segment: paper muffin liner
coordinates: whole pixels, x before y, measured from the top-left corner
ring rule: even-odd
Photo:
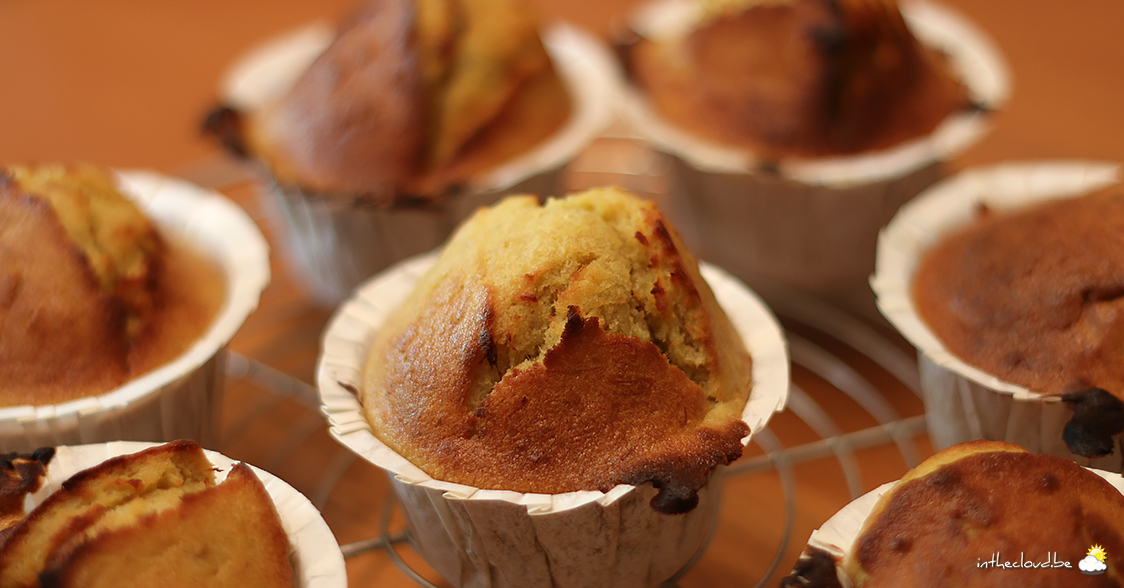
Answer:
[[[300,588],[346,588],[347,580],[343,556],[333,534],[318,511],[306,497],[278,477],[251,465],[254,472],[264,485],[274,503],[292,548],[291,559],[294,567],[295,585]],[[47,468],[47,476],[42,488],[28,497],[24,505],[28,512],[62,486],[65,481],[78,472],[97,465],[112,457],[135,453],[156,445],[156,443],[128,442],[109,443],[56,447],[56,453]],[[236,461],[214,451],[206,450],[206,456],[216,468],[216,482],[223,481]]]
[[[364,284],[337,312],[325,333],[316,376],[322,401],[334,437],[357,454],[387,471],[404,509],[416,547],[435,570],[459,587],[541,586],[654,586],[678,573],[704,545],[720,507],[721,467],[700,494],[699,507],[685,515],[661,515],[648,505],[656,491],[648,484],[640,486],[619,485],[607,492],[583,491],[550,495],[481,489],[434,479],[381,442],[372,432],[353,389],[357,391],[371,341],[389,314],[407,298],[419,277],[436,261],[436,253],[404,261]],[[753,391],[741,416],[754,433],[766,425],[771,416],[785,407],[789,371],[786,347],[779,326],[762,302],[741,283],[713,265],[702,264],[701,272],[744,341],[753,360]]]
[[[303,193],[296,187],[280,186],[265,174],[261,195],[287,237],[283,244],[289,264],[319,302],[333,307],[345,298],[360,282],[396,262],[430,250],[442,244],[460,222],[479,207],[494,203],[508,193],[562,194],[562,168],[604,129],[611,120],[617,80],[611,54],[599,41],[569,25],[559,24],[542,31],[542,41],[573,100],[573,112],[568,122],[551,137],[527,153],[481,175],[466,186],[427,206],[381,206],[345,203],[330,196]],[[245,110],[252,109],[285,91],[334,38],[330,27],[318,23],[264,44],[231,68],[223,85],[226,102]]]
[[[988,112],[999,108],[1009,95],[1009,72],[1001,56],[986,36],[965,19],[939,4],[917,1],[901,3],[901,13],[919,41],[943,51],[982,111],[953,113],[929,135],[888,150],[806,160],[785,160],[765,171],[752,152],[713,144],[662,121],[635,87],[623,85],[623,113],[633,130],[663,153],[668,167],[672,215],[678,217],[685,236],[701,258],[716,262],[755,287],[779,283],[839,302],[851,309],[874,312],[873,300],[865,281],[872,270],[877,232],[903,203],[945,175],[944,163],[982,137],[989,129]],[[644,7],[635,17],[633,28],[644,37],[657,40],[682,34],[696,20],[695,6],[688,0],[659,0]]]
[[[892,489],[897,481],[884,484],[851,502],[836,513],[811,534],[801,558],[807,557],[810,549],[820,549],[834,556],[837,563],[836,570],[841,586],[848,588],[852,585],[842,570],[842,560],[849,551],[857,538],[864,523],[881,497]],[[1095,469],[1089,470],[1103,478],[1124,495],[1124,479],[1119,474]]]
[[[30,451],[38,447],[120,440],[167,441],[192,438],[203,444],[215,444],[218,434],[218,413],[221,404],[225,347],[247,317],[257,306],[259,297],[270,278],[268,247],[258,228],[240,208],[220,194],[148,171],[127,171],[119,175],[122,192],[134,199],[165,235],[188,246],[217,265],[225,278],[225,300],[209,328],[192,346],[175,359],[105,394],[53,405],[0,407],[0,452]]]
[[[1009,210],[1048,200],[1077,197],[1120,182],[1120,165],[1089,162],[1041,162],[1037,163],[1015,163],[967,171],[937,185],[904,207],[879,236],[876,273],[870,279],[881,313],[918,349],[920,374],[929,434],[937,449],[972,439],[999,440],[1017,444],[1032,452],[1067,457],[1082,465],[1121,472],[1124,444],[1118,435],[1113,455],[1090,459],[1072,454],[1062,440],[1062,429],[1074,412],[1059,399],[1002,380],[971,365],[951,353],[918,314],[911,293],[914,270],[922,253],[945,233],[972,220],[982,204],[996,211]]]

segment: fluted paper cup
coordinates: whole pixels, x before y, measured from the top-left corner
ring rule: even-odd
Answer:
[[[266,488],[280,517],[282,526],[293,549],[290,557],[294,567],[295,585],[300,588],[347,588],[347,578],[342,553],[334,536],[318,511],[308,499],[281,479],[251,465],[254,472]],[[29,496],[26,505],[28,512],[52,493],[59,489],[65,481],[78,472],[95,466],[113,457],[135,453],[157,445],[153,443],[124,442],[57,447],[55,455],[48,466],[46,480],[40,489]],[[206,456],[216,468],[216,482],[222,482],[236,461],[208,449]]]
[[[551,137],[527,153],[481,175],[466,186],[427,205],[380,206],[346,202],[330,195],[306,194],[294,187],[278,185],[263,171],[262,197],[286,236],[284,247],[289,264],[317,300],[328,306],[337,306],[361,281],[400,260],[429,251],[443,243],[458,224],[480,206],[492,204],[508,193],[562,194],[562,170],[611,120],[617,81],[611,54],[594,38],[573,27],[559,24],[542,31],[543,43],[572,98],[573,111],[568,122]],[[250,53],[230,70],[223,85],[224,101],[240,110],[252,110],[286,90],[334,38],[330,26],[313,25],[270,42]]]
[[[951,353],[919,315],[911,293],[914,272],[921,255],[943,235],[972,220],[982,204],[999,213],[1054,199],[1077,197],[1120,182],[1120,167],[1116,164],[1085,162],[1012,163],[962,173],[932,188],[904,207],[879,236],[876,273],[870,279],[880,310],[889,322],[918,349],[922,390],[925,403],[929,435],[937,449],[972,439],[999,440],[1017,444],[1032,452],[1066,457],[1086,466],[1121,472],[1122,436],[1116,436],[1114,455],[1093,459],[1073,455],[1062,439],[1062,428],[1073,415],[1072,409],[1057,398],[1002,380],[973,366]]]
[[[603,586],[622,587],[652,587],[677,574],[702,549],[720,506],[721,467],[702,491],[697,509],[682,515],[662,515],[652,510],[649,503],[656,491],[648,484],[640,486],[619,485],[607,492],[583,491],[551,495],[481,489],[434,479],[382,443],[371,431],[356,395],[370,343],[388,315],[409,296],[418,278],[436,261],[435,253],[405,261],[364,284],[338,311],[325,333],[317,374],[323,409],[331,424],[331,435],[357,454],[387,471],[402,503],[415,544],[430,565],[452,584],[462,587],[555,586],[559,588]],[[789,371],[786,347],[778,325],[761,301],[742,284],[718,268],[704,264],[700,271],[746,344],[753,361],[753,390],[742,416],[754,433],[786,404]]]
[[[664,154],[670,175],[671,211],[697,256],[725,267],[753,287],[779,285],[794,287],[856,310],[876,314],[866,280],[873,268],[877,232],[903,203],[945,175],[944,163],[976,142],[989,128],[989,112],[1000,108],[1009,94],[1009,74],[1006,65],[988,38],[964,18],[935,2],[902,2],[901,13],[919,41],[944,51],[980,110],[952,113],[931,134],[888,150],[806,160],[784,160],[766,171],[753,152],[718,145],[684,131],[661,119],[638,90],[626,85],[622,101],[624,116],[635,132]],[[653,40],[675,36],[692,26],[697,11],[690,0],[657,0],[638,13],[633,26],[640,35]]]
[[[897,481],[884,484],[848,504],[825,522],[811,534],[806,548],[800,557],[801,561],[807,560],[815,550],[824,551],[836,560],[836,573],[841,586],[848,588],[853,585],[845,574],[842,567],[843,559],[852,547],[868,517],[881,497],[892,489]],[[1089,470],[1102,477],[1124,495],[1124,479],[1119,474],[1095,469]],[[804,588],[829,588],[830,585],[817,585],[813,583],[803,583]],[[967,565],[973,565],[973,562],[963,562]]]
[[[189,348],[173,360],[105,394],[53,405],[0,407],[0,451],[29,451],[41,446],[69,445],[117,440],[169,441],[179,439],[194,439],[205,445],[217,441],[219,411],[222,397],[225,347],[248,316],[257,306],[260,294],[270,279],[268,247],[258,228],[240,207],[218,193],[148,171],[128,171],[118,176],[123,193],[135,200],[166,237],[183,244],[215,264],[224,277],[225,299],[209,329]]]

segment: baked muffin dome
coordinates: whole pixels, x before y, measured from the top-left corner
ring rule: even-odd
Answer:
[[[532,196],[511,197],[477,213],[458,230],[405,304],[391,315],[373,343],[363,372],[362,405],[376,435],[394,450],[437,479],[485,488],[540,493],[598,490],[650,481],[661,490],[652,503],[657,510],[674,513],[692,508],[711,470],[738,457],[749,428],[739,419],[751,388],[750,359],[739,337],[699,275],[697,265],[655,207],[617,189],[601,189],[541,204]]]
[[[878,501],[844,560],[844,569],[856,588],[903,587],[919,588],[957,586],[963,588],[1013,586],[1029,588],[1067,586],[1124,586],[1124,495],[1104,479],[1066,459],[1053,456],[1031,454],[1017,446],[997,441],[975,441],[952,446],[934,455],[908,473]],[[1100,545],[1107,556],[1107,572],[1101,576],[1083,576],[1076,567],[1091,547]],[[1070,566],[1005,569],[981,567],[997,553],[1000,561],[1069,562]]]
[[[718,143],[750,150],[766,161],[850,154],[887,148],[930,134],[950,113],[970,107],[967,91],[950,71],[943,56],[915,40],[894,3],[888,0],[713,0],[700,4],[701,19],[688,33],[664,39],[640,39],[623,51],[630,76],[658,113],[679,128]]]
[[[292,587],[294,583],[289,542],[269,492],[247,464],[236,463],[222,483],[215,482],[215,468],[194,441],[178,441],[132,454],[115,457],[73,475],[8,532],[0,544],[0,587],[139,586]]]
[[[981,210],[975,219],[938,241],[924,253],[914,274],[913,297],[919,314],[950,351],[990,374],[1040,393],[1061,394],[1092,387],[1103,388],[1124,399],[1124,188],[1116,186],[1079,198],[1059,200],[1004,214]]]
[[[215,269],[179,245],[166,241],[134,203],[117,191],[112,175],[94,166],[47,166],[0,169],[0,406],[53,404],[106,392],[178,355],[206,330],[222,302],[222,281]]]
[[[261,160],[278,182],[320,195],[360,198],[385,204],[409,197],[430,198],[532,148],[558,130],[570,115],[570,98],[539,39],[536,18],[524,0],[370,0],[341,27],[337,37],[288,91],[275,102],[236,117],[212,117],[209,127],[233,148]]]

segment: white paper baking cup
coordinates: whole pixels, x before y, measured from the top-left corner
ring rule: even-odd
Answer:
[[[318,301],[334,307],[362,281],[398,261],[430,250],[442,244],[460,222],[480,206],[490,205],[508,193],[562,194],[562,168],[611,122],[618,81],[613,56],[598,40],[571,26],[559,23],[543,31],[542,42],[571,95],[573,111],[569,120],[560,130],[533,150],[487,172],[463,188],[425,207],[367,206],[344,202],[334,197],[303,193],[294,187],[281,187],[267,178],[263,186],[263,197],[288,239],[284,243],[287,260]],[[255,109],[282,94],[330,43],[335,35],[325,24],[315,24],[268,42],[249,53],[230,69],[222,85],[226,102],[243,110]]]
[[[811,548],[819,549],[827,552],[836,558],[836,567],[837,575],[843,588],[849,588],[852,584],[845,574],[842,568],[843,559],[850,550],[854,542],[858,537],[864,523],[881,497],[892,489],[897,481],[884,484],[856,499],[837,512],[810,535],[805,551],[801,557],[805,557]],[[1089,468],[1089,470],[1103,478],[1124,495],[1124,478],[1118,473]]]
[[[268,246],[256,226],[240,207],[220,194],[149,171],[130,171],[118,175],[123,193],[134,199],[165,235],[188,246],[217,264],[225,277],[225,300],[210,328],[190,348],[174,360],[103,395],[90,397],[55,405],[0,407],[0,452],[32,450],[41,446],[70,445],[117,440],[169,441],[179,439],[197,439],[202,445],[216,442],[218,431],[218,413],[221,404],[225,347],[258,303],[259,297],[270,278]]]
[[[302,588],[346,588],[347,580],[343,556],[333,534],[318,511],[306,497],[276,476],[250,465],[265,487],[273,501],[293,550],[291,555],[297,587]],[[156,443],[126,442],[112,442],[100,444],[57,447],[55,456],[48,465],[46,480],[40,490],[28,496],[24,506],[28,512],[62,486],[64,482],[76,473],[99,464],[112,457],[135,453],[156,445]],[[236,461],[216,452],[207,450],[206,456],[216,468],[216,483],[223,481]]]
[[[888,150],[868,152],[852,156],[780,161],[775,171],[761,171],[761,163],[752,152],[718,145],[678,129],[660,118],[636,88],[623,85],[623,115],[637,134],[667,155],[673,214],[699,257],[718,263],[753,286],[779,283],[840,302],[853,309],[873,311],[873,301],[865,280],[872,270],[877,232],[903,203],[945,175],[942,164],[975,142],[989,130],[988,112],[956,112],[944,120],[932,134]],[[917,39],[946,53],[968,90],[973,101],[991,111],[999,109],[1009,96],[1009,69],[989,39],[966,19],[938,4],[917,0],[901,4],[901,13]],[[633,29],[643,36],[656,41],[684,34],[697,19],[697,7],[688,0],[659,0],[645,6],[634,19]]]
[[[390,313],[409,296],[418,278],[435,262],[436,253],[404,261],[367,282],[338,310],[325,333],[316,375],[324,411],[331,423],[331,434],[357,454],[387,471],[405,510],[415,545],[433,568],[450,582],[459,587],[553,586],[560,588],[597,586],[652,587],[678,573],[703,545],[720,506],[720,472],[700,493],[699,507],[684,515],[661,515],[648,506],[656,491],[649,486],[619,485],[607,492],[585,491],[550,495],[488,490],[436,480],[384,445],[372,432],[356,396],[349,389],[358,389],[371,340]],[[788,392],[789,370],[786,346],[778,324],[763,303],[742,284],[718,268],[703,264],[700,271],[746,344],[753,361],[753,390],[742,417],[753,433],[763,428],[774,413],[783,409]]]
[[[1071,453],[1062,440],[1062,428],[1072,416],[1072,409],[1056,398],[1002,380],[971,365],[951,353],[918,314],[911,293],[914,270],[921,255],[945,233],[972,220],[982,204],[996,211],[1011,210],[1047,200],[1077,197],[1120,182],[1120,165],[1090,162],[1039,162],[1008,164],[966,171],[928,190],[901,210],[879,236],[876,273],[870,280],[881,312],[918,350],[929,435],[937,449],[972,439],[999,440],[1017,444],[1032,452],[1062,456],[1086,466],[1120,472],[1124,447],[1118,435],[1114,455],[1090,460]]]

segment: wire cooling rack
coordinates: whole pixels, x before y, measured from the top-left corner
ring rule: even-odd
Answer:
[[[774,551],[770,562],[739,586],[776,584],[785,562],[794,562],[811,527],[797,523],[800,506],[798,471],[802,465],[820,471],[836,468],[841,471],[845,502],[915,466],[921,459],[925,423],[921,407],[916,357],[911,348],[884,325],[856,317],[801,293],[779,287],[757,288],[784,326],[794,372],[786,411],[776,416],[768,428],[756,431],[744,457],[726,469],[727,480],[774,475],[780,482],[774,505],[760,505],[783,513],[781,529],[770,531],[766,540]],[[436,578],[409,546],[410,539],[391,491],[384,491],[375,508],[364,505],[378,516],[356,522],[355,508],[341,508],[339,496],[354,497],[355,476],[366,476],[360,484],[369,484],[371,467],[351,452],[336,445],[309,458],[304,448],[326,439],[326,426],[313,385],[257,359],[231,351],[227,363],[228,387],[237,401],[224,418],[224,449],[241,459],[249,438],[254,440],[253,463],[285,478],[308,495],[342,539],[343,554],[351,560],[371,551],[382,552],[407,576],[422,586],[437,586],[425,576]],[[667,205],[660,158],[625,133],[610,133],[594,144],[570,167],[569,184],[575,189],[614,183]],[[863,450],[891,447],[900,459],[892,477],[864,481]],[[217,166],[196,169],[193,180],[213,186],[231,182],[238,175]],[[693,570],[706,548],[704,544],[693,560],[665,585],[692,584]],[[262,423],[280,421],[285,424],[272,428],[267,444],[260,442]],[[297,343],[308,348],[319,344],[317,337]],[[269,218],[258,218],[266,226]]]

